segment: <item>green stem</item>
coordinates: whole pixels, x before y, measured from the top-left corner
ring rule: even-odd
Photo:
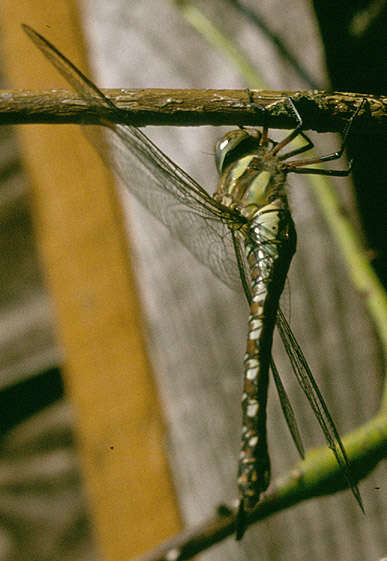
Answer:
[[[171,0],[176,6],[190,25],[194,28],[225,57],[230,60],[243,76],[248,87],[254,89],[265,89],[263,85],[264,81],[245,53],[225,34],[217,27],[200,11],[191,3],[185,0]]]
[[[310,450],[304,460],[298,463],[284,476],[276,480],[272,486],[272,490],[267,492],[249,517],[248,521],[249,525],[265,519],[276,513],[318,496],[328,495],[346,488],[345,480],[332,452],[325,447]],[[163,561],[172,557],[172,553],[178,555],[179,560],[187,560],[233,534],[235,530],[235,512],[223,506],[216,517],[203,521],[200,525],[178,535],[151,552],[139,557],[134,561]],[[351,470],[355,481],[362,479],[373,470],[378,463],[387,456],[387,413],[376,417],[346,436],[342,441],[351,458]]]

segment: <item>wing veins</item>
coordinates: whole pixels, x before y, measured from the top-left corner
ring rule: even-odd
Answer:
[[[351,474],[350,463],[342,441],[323,397],[302,351],[283,314],[279,308],[277,316],[277,325],[283,343],[290,359],[293,371],[303,391],[306,396],[320,426],[323,432],[329,447],[334,454],[338,464],[341,468],[346,481],[361,509],[364,513],[364,509],[358,486],[352,481]]]

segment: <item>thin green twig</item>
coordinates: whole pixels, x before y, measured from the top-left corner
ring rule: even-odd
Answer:
[[[264,81],[257,70],[247,56],[232,40],[217,27],[200,11],[190,2],[183,0],[172,0],[172,3],[176,5],[184,17],[190,24],[194,28],[211,44],[224,56],[228,58],[235,66],[243,76],[248,87],[254,89],[264,89]]]
[[[249,525],[314,497],[323,496],[337,492],[344,488],[346,484],[340,469],[331,451],[326,446],[309,450],[304,460],[297,463],[282,477],[277,479],[250,515],[247,521]],[[178,561],[184,561],[220,542],[234,533],[236,512],[223,505],[216,516],[203,521],[200,525],[186,530],[155,549],[135,559],[135,561],[167,561],[171,559]],[[376,416],[370,421],[344,437],[343,442],[345,447],[353,461],[352,465],[353,475],[356,481],[363,479],[387,455],[387,416],[385,412]]]

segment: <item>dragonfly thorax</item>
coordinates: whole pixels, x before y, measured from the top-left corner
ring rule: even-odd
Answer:
[[[242,129],[229,132],[216,143],[216,164],[220,177],[214,198],[227,207],[238,211],[248,219],[252,218],[258,210],[278,199],[286,201],[285,184],[286,174],[283,163],[277,156],[271,153],[275,144],[271,139],[263,140],[262,134],[257,130],[254,134]]]

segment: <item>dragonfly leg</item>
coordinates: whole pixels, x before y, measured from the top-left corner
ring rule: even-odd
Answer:
[[[352,160],[346,170],[336,170],[312,169],[301,167],[299,166],[307,166],[316,163],[331,161],[341,158],[343,154],[346,143],[354,121],[363,107],[367,103],[367,99],[363,98],[361,102],[347,123],[343,132],[343,138],[341,146],[339,150],[333,153],[323,156],[306,160],[302,160],[295,162],[290,162],[286,164],[287,172],[292,172],[302,174],[307,174],[307,173],[319,175],[340,176],[347,176],[351,171],[353,163]]]
[[[314,146],[313,142],[309,139],[307,135],[301,131],[299,131],[299,135],[303,137],[307,142],[305,145],[288,152],[278,157],[279,160],[282,161],[291,157],[305,152],[308,151],[314,147]]]
[[[290,142],[298,135],[302,136],[306,143],[305,145],[290,151],[278,157],[280,161],[284,160],[288,158],[305,152],[313,148],[314,144],[304,132],[302,132],[303,120],[292,98],[289,96],[287,100],[290,107],[297,120],[297,125],[293,132],[288,135],[284,140],[277,144],[277,145],[272,153],[276,153],[280,150]]]
[[[246,89],[249,99],[249,103],[252,108],[257,112],[263,112],[263,118],[262,133],[260,139],[260,145],[264,145],[267,141],[268,137],[268,119],[269,113],[267,109],[255,103],[251,90],[248,88]]]
[[[273,155],[279,152],[282,148],[288,144],[301,133],[301,130],[303,125],[303,121],[301,116],[296,107],[292,98],[288,96],[287,101],[297,121],[297,124],[294,130],[290,132],[287,136],[274,147],[271,153]]]
[[[314,175],[322,175],[329,176],[344,177],[348,176],[352,170],[354,160],[352,159],[349,164],[348,168],[344,170],[320,169],[316,168],[300,167],[302,168],[287,169],[287,173],[307,174]]]

